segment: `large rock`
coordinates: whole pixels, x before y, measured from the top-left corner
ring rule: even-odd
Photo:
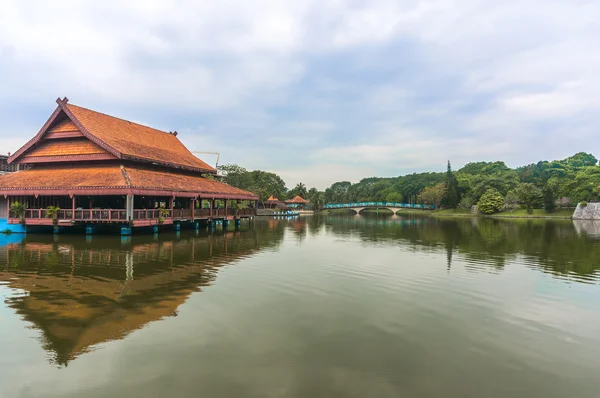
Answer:
[[[576,208],[573,215],[572,219],[587,220],[600,220],[600,203],[594,202],[596,203],[589,203],[583,207],[580,202]]]

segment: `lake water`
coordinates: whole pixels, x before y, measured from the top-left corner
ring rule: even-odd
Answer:
[[[350,216],[344,217],[257,220],[243,224],[240,231],[196,231],[126,238],[106,236],[12,236],[0,242],[0,397],[399,397],[457,397],[600,398],[600,224],[568,221],[514,221],[404,217]]]

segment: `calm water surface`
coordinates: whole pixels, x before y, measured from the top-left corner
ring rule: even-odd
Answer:
[[[258,220],[236,231],[208,233],[195,231],[130,238],[65,236],[0,237],[0,397],[18,397],[475,397],[600,397],[600,225],[580,222],[514,221],[351,216],[286,220]]]

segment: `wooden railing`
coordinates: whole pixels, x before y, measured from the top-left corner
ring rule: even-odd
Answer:
[[[149,209],[139,210],[134,209],[133,214],[133,220],[159,219],[161,217],[161,209]],[[170,209],[162,210],[164,213],[163,218],[171,218],[172,214]]]
[[[57,216],[57,220],[93,221],[112,221],[123,222],[127,221],[127,211],[124,209],[79,209],[73,210],[70,209],[66,210],[59,210]],[[237,217],[251,216],[255,215],[255,208],[238,209],[228,208],[229,209],[219,208],[210,209],[204,208],[202,209],[172,209],[162,210],[162,217],[166,218],[181,219],[191,219],[193,212],[193,217],[200,218],[232,216]],[[133,209],[133,220],[140,220],[157,219],[161,218],[161,209]],[[47,209],[25,209],[25,219],[47,219]],[[11,211],[11,219],[16,217]]]
[[[203,208],[201,209],[195,209],[194,212],[194,217],[200,218],[205,217],[209,217],[210,215],[210,210],[212,210],[207,208]]]
[[[127,221],[127,214],[126,210],[122,209],[93,209],[91,210],[88,209],[84,210],[75,210],[73,220],[92,221]],[[71,217],[66,217],[63,219],[68,219]],[[72,212],[68,210],[64,212]]]

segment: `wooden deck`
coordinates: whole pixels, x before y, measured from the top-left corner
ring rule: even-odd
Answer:
[[[241,209],[219,208],[213,209],[171,209],[163,210],[164,214],[162,224],[168,225],[176,222],[206,220],[230,220],[253,217],[256,213],[254,208]],[[62,210],[58,211],[57,224],[63,226],[72,225],[78,223],[113,223],[118,224],[129,223],[127,216],[127,210],[123,209],[77,209],[73,210]],[[160,224],[161,210],[157,209],[134,209],[131,222],[134,227],[152,226]],[[27,209],[25,215],[25,225],[53,225],[53,220],[47,216],[47,209]],[[8,220],[8,224],[19,224],[20,220],[11,216]]]

